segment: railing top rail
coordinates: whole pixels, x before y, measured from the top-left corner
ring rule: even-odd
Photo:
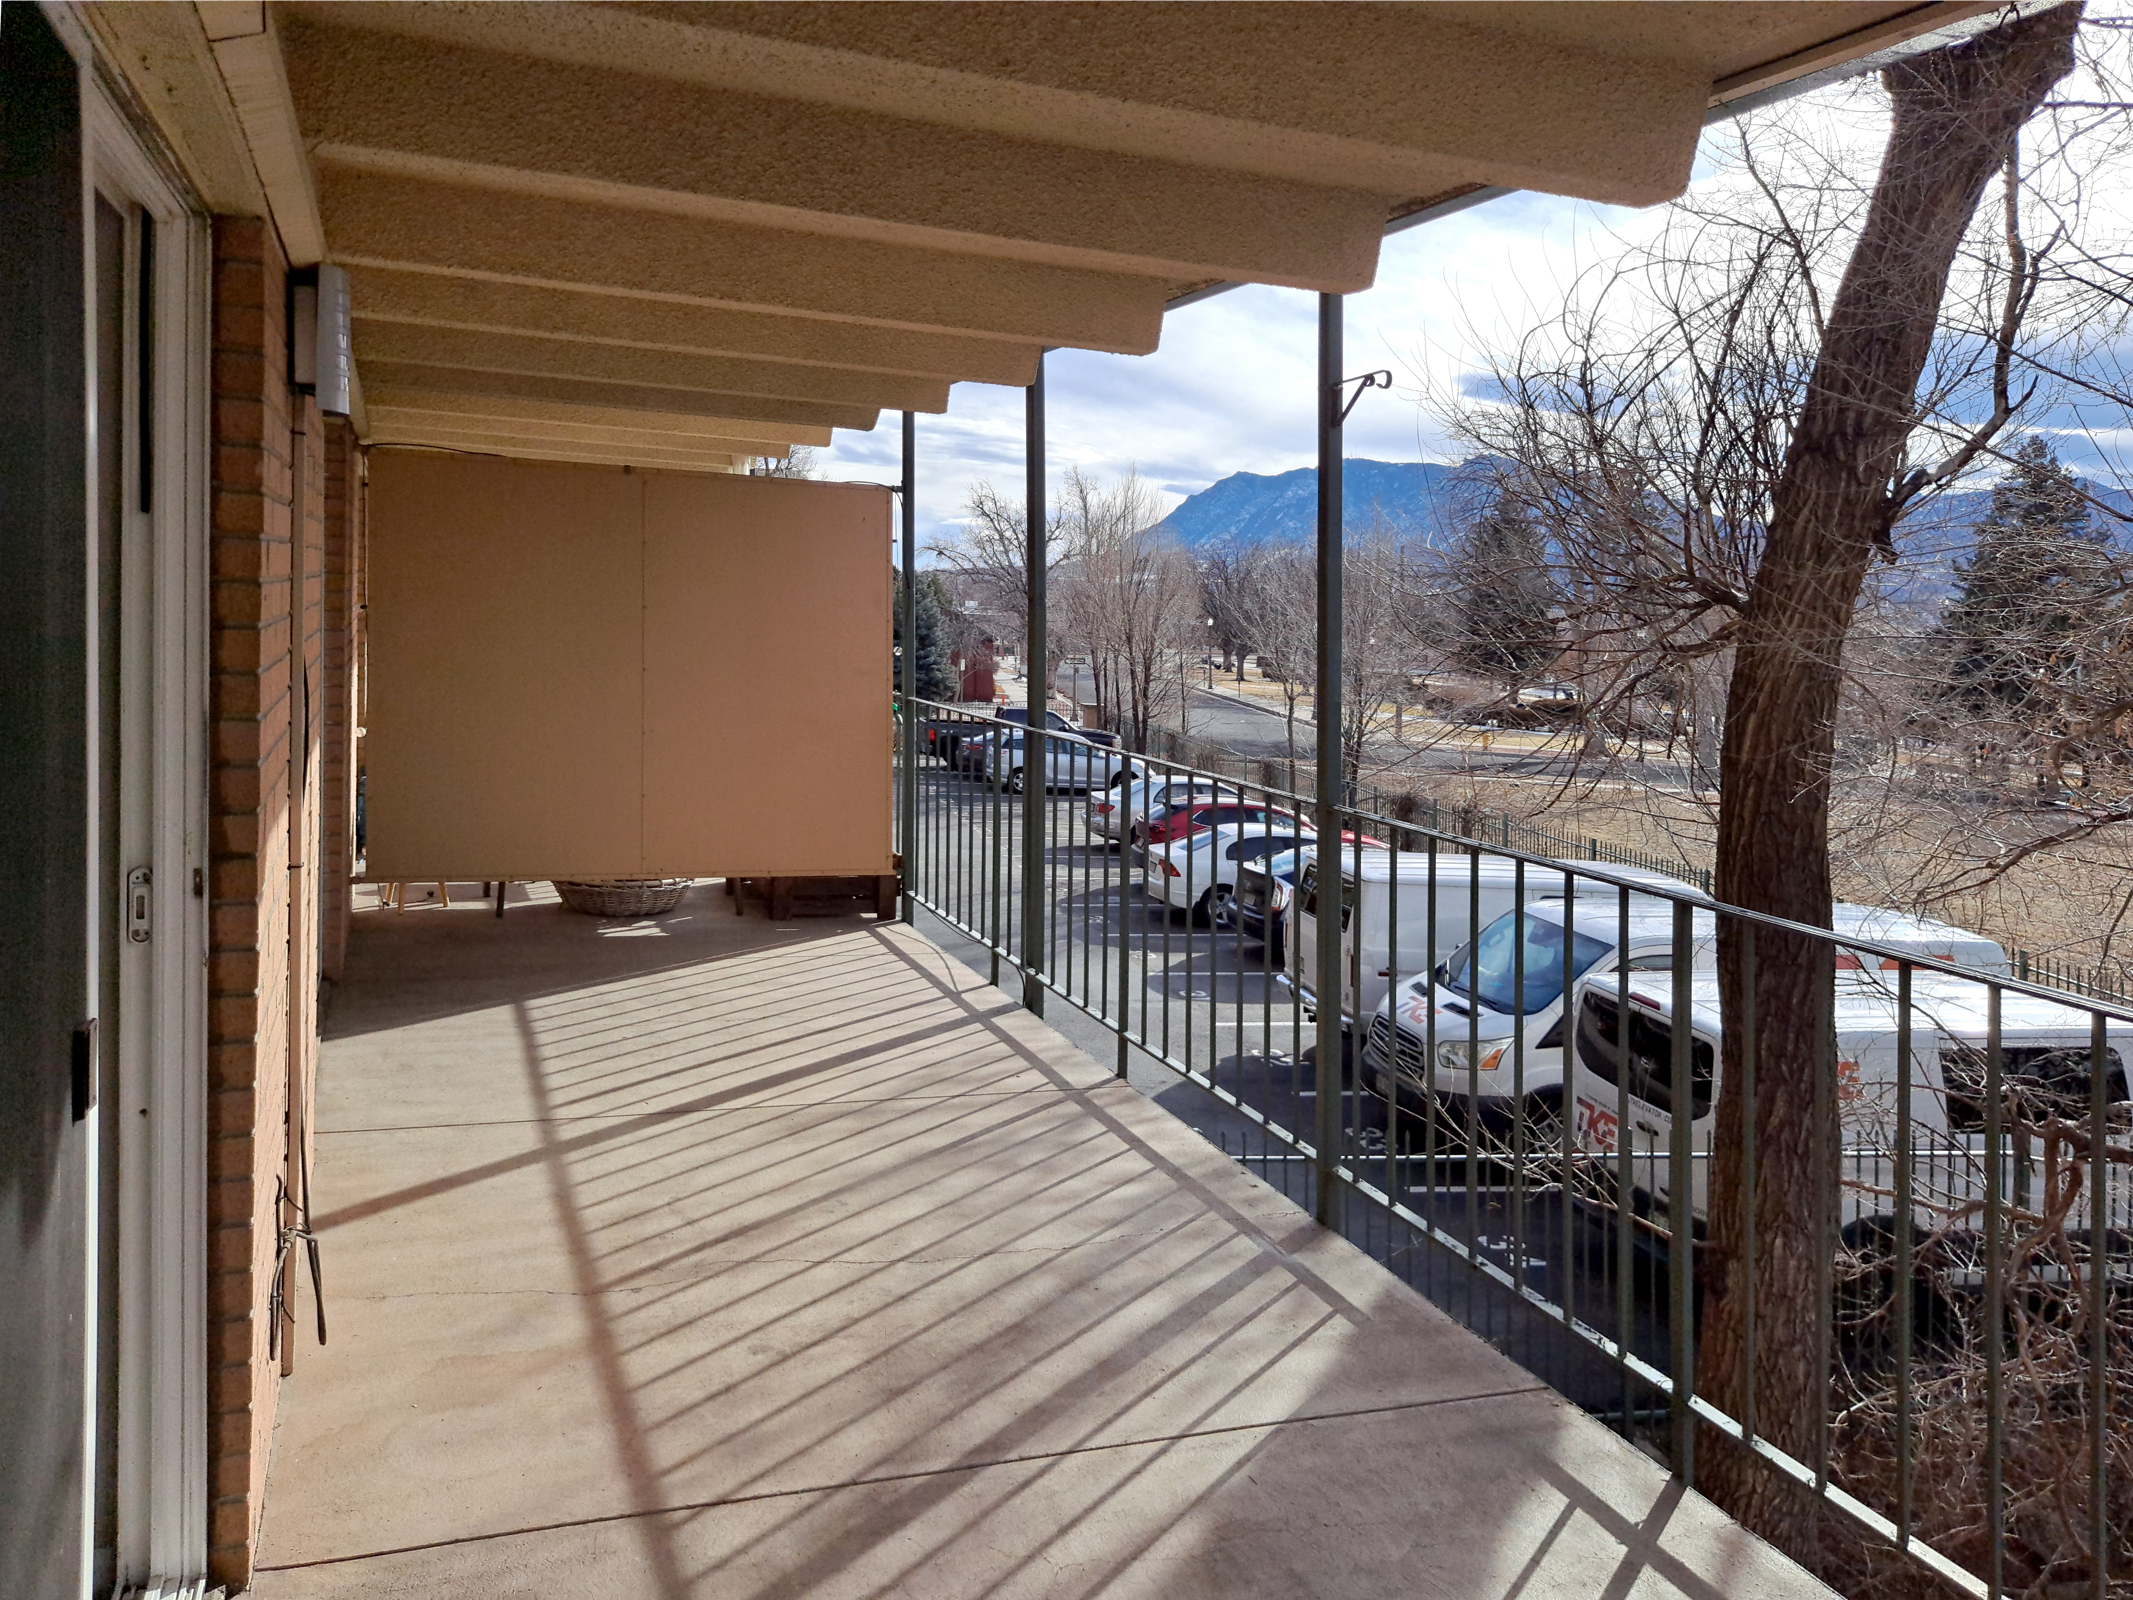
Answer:
[[[1457,834],[1336,802],[1335,811],[1359,823],[1371,823],[1471,853],[1485,853],[1565,875],[1573,881],[1588,880],[1765,928],[1900,963],[1916,970],[1979,981],[2000,990],[2133,1022],[2133,999],[2111,999],[2083,994],[2003,973],[1995,973],[1752,909],[1735,906],[1698,891],[1683,892],[1645,880],[1616,876],[1603,865],[1541,855],[1497,842]],[[1304,805],[1317,805],[1317,798],[1260,784],[1245,786]],[[1165,766],[1227,784],[1244,782],[1183,763],[1164,761]],[[958,708],[934,702],[914,701],[918,705],[957,712]],[[1132,751],[1139,760],[1152,762],[1164,759]],[[1060,730],[1036,729],[1040,733],[1057,734]]]

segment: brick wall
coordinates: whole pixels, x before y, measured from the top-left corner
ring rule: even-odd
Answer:
[[[304,1101],[315,1056],[316,917],[291,917],[292,893],[310,906],[323,851],[301,847],[318,829],[290,826],[292,728],[308,728],[314,775],[326,704],[327,439],[312,402],[286,383],[286,268],[270,226],[253,219],[218,217],[214,225],[212,542],[211,546],[209,1299],[210,1563],[213,1580],[237,1589],[249,1584],[278,1392],[279,1366],[270,1356],[269,1298],[278,1242],[277,1196],[287,1167],[291,1089]],[[309,668],[309,715],[294,695],[298,660]],[[320,785],[313,778],[305,810],[316,819]],[[290,1052],[292,1005],[296,1010],[298,1050]],[[292,886],[291,860],[304,863]]]

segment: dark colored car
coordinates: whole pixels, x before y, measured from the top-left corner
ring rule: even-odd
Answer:
[[[1090,743],[1109,747],[1117,747],[1119,737],[1114,733],[1080,728],[1059,713],[1047,710],[1046,715],[1047,730],[1072,733]],[[998,721],[1027,726],[1029,721],[1027,707],[1003,707],[995,714]]]

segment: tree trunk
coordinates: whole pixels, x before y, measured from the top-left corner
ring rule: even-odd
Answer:
[[[1829,789],[1842,649],[1867,567],[1888,530],[1890,484],[1913,424],[1916,385],[1931,345],[1952,262],[1987,181],[2010,157],[2019,129],[2073,63],[2072,38],[2081,7],[2072,4],[2021,18],[1967,42],[1884,70],[1895,114],[1867,220],[1829,312],[1827,330],[1773,499],[1772,518],[1739,636],[1722,747],[1717,892],[1721,900],[1817,927],[1830,926]],[[1748,1373],[1744,1305],[1748,1208],[1744,1203],[1742,1145],[1749,1108],[1731,1091],[1719,1101],[1706,1267],[1702,1389],[1732,1416],[1743,1417],[1752,1380],[1757,1429],[1794,1458],[1813,1465],[1824,1447],[1830,1370],[1819,1307],[1833,1246],[1838,1151],[1829,947],[1764,929],[1753,940],[1757,1019],[1753,1374]],[[1815,1502],[1707,1431],[1698,1482],[1747,1525],[1805,1563],[1815,1563]],[[1741,925],[1725,920],[1719,938],[1726,1084],[1740,1081],[1746,973]]]

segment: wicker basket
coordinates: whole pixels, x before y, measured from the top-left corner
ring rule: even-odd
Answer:
[[[606,917],[644,917],[661,915],[676,909],[693,882],[690,878],[667,878],[646,880],[554,881],[554,886],[565,907],[585,914]]]

